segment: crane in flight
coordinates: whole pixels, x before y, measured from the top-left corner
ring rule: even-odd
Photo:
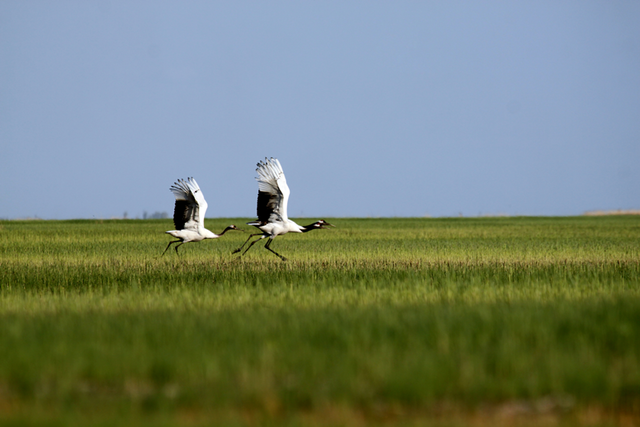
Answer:
[[[285,234],[289,232],[303,233],[313,230],[326,228],[332,225],[323,220],[304,226],[299,225],[287,217],[287,205],[290,192],[285,176],[279,161],[273,157],[264,161],[260,161],[256,170],[259,176],[257,178],[259,190],[257,202],[257,212],[258,220],[246,224],[258,227],[261,233],[251,234],[241,247],[231,253],[238,253],[255,236],[261,237],[251,242],[242,254],[243,255],[260,239],[269,238],[264,247],[284,261],[287,259],[269,247],[276,236]]]
[[[208,205],[203,194],[194,178],[190,177],[185,181],[181,179],[174,183],[170,188],[176,198],[173,219],[176,230],[165,231],[178,240],[170,241],[162,255],[164,255],[171,245],[175,243],[180,243],[173,248],[178,255],[178,247],[185,243],[194,242],[198,242],[205,239],[214,239],[221,236],[230,230],[241,230],[234,225],[228,226],[218,235],[205,228],[204,223],[205,216]]]

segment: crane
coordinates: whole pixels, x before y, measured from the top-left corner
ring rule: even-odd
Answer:
[[[173,219],[176,230],[166,231],[167,233],[179,240],[170,241],[162,255],[164,255],[171,245],[175,243],[180,243],[173,248],[178,255],[178,247],[185,243],[194,242],[198,242],[205,239],[213,239],[221,236],[230,230],[241,230],[234,225],[227,226],[219,235],[212,232],[204,227],[204,219],[208,205],[203,194],[194,178],[190,177],[185,181],[181,179],[174,183],[170,188],[176,199]]]
[[[285,234],[289,232],[303,233],[313,230],[326,228],[332,225],[323,220],[304,226],[299,225],[287,217],[287,205],[290,192],[280,162],[274,158],[266,159],[258,163],[256,171],[260,175],[257,179],[259,189],[257,203],[257,212],[258,220],[246,223],[258,228],[262,233],[251,234],[241,247],[231,253],[238,253],[254,237],[259,235],[259,239],[253,240],[242,254],[243,255],[258,241],[265,238],[269,238],[264,247],[284,261],[287,259],[269,247],[276,236]]]

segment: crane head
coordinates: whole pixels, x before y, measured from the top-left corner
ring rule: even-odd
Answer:
[[[335,226],[329,223],[324,220],[320,220],[308,226],[304,228],[313,229],[325,229],[329,227],[335,227]]]

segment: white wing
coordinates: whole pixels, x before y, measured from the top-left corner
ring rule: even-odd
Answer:
[[[180,179],[170,188],[176,199],[174,211],[174,224],[177,230],[186,229],[201,232],[204,228],[204,219],[208,206],[203,194],[195,180],[190,177],[187,181]]]
[[[200,229],[204,229],[204,221],[208,205],[205,199],[204,195],[201,190],[194,178],[189,178],[189,186],[194,197],[196,201],[199,206],[198,212],[196,214],[196,220]]]
[[[260,161],[256,170],[259,176],[257,179],[259,188],[257,212],[260,223],[274,222],[285,222],[288,220],[287,213],[287,205],[290,192],[283,170],[278,160],[273,158],[269,159],[265,158],[265,161]]]

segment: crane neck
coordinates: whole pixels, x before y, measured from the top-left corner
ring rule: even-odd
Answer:
[[[317,228],[313,226],[317,224],[318,223],[314,223],[304,226],[301,227],[301,232],[305,233],[313,230],[317,229]]]
[[[229,226],[225,228],[219,235],[220,236],[224,235],[227,231],[235,229],[235,227],[233,226]]]

